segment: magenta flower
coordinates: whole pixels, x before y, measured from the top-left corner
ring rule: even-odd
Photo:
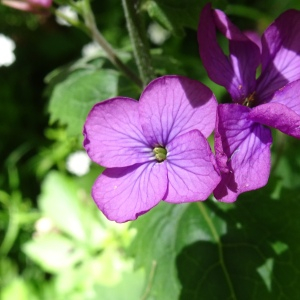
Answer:
[[[300,22],[300,12],[295,10],[288,10],[277,18],[265,31],[260,42],[248,34],[244,34],[234,25],[230,21],[222,11],[211,9],[211,5],[206,5],[201,14],[198,32],[198,38],[201,58],[210,78],[215,82],[225,87],[231,96],[233,104],[222,104],[218,106],[215,139],[215,147],[217,163],[221,171],[222,180],[213,193],[217,199],[227,202],[235,201],[240,193],[260,188],[267,183],[270,171],[270,146],[272,142],[271,131],[265,125],[273,127],[289,135],[300,138]],[[229,56],[224,54],[217,42],[216,35],[216,28],[229,40]],[[261,65],[261,75],[256,80],[256,73],[258,65]]]
[[[84,128],[84,146],[88,154],[93,161],[107,168],[97,179],[92,190],[92,197],[101,211],[105,214],[108,219],[118,222],[124,222],[135,219],[157,205],[160,200],[173,203],[180,203],[207,199],[221,179],[216,168],[216,163],[206,138],[212,132],[215,123],[217,102],[211,91],[199,82],[180,76],[164,76],[153,81],[146,87],[139,101],[123,97],[118,97],[96,104],[88,115]]]
[[[40,13],[45,12],[45,9],[48,9],[52,4],[52,0],[2,0],[2,2],[1,3],[7,6],[20,10],[36,13]]]

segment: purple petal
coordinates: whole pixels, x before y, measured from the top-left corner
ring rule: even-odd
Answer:
[[[205,86],[199,82],[182,76],[164,76],[153,81],[146,87],[140,99],[139,109],[141,122],[144,134],[151,145],[160,145],[165,146],[177,136],[185,133],[191,130],[196,129],[200,130],[204,136],[210,135],[214,127],[215,123],[217,102],[212,92]]]
[[[251,41],[257,45],[260,51],[260,54],[262,50],[261,37],[256,31],[252,31],[248,30],[250,31],[244,31],[243,34],[247,36]]]
[[[104,214],[109,219],[120,223],[135,219],[140,215],[145,213],[158,204],[166,192],[167,188],[167,174],[166,163],[149,162],[151,163],[138,164],[128,167],[107,169],[99,176],[94,184],[92,191],[92,196],[98,207]]]
[[[84,128],[84,146],[88,154],[94,162],[106,167],[122,167],[148,161],[154,159],[152,149],[148,144],[142,132],[141,126],[139,122],[138,107],[139,103],[132,99],[119,97],[95,105],[88,116]]]
[[[262,103],[269,100],[273,95],[274,92],[288,83],[300,79],[300,12],[295,10],[288,10],[277,18],[266,30],[262,38],[262,73],[259,79],[257,88],[258,100]]]
[[[260,105],[252,109],[249,116],[253,121],[261,123],[265,125],[273,127],[287,134],[295,137],[300,139],[300,80],[298,80],[289,84],[275,93],[272,99],[269,103]]]
[[[218,10],[212,10],[209,3],[204,8],[201,14],[198,30],[198,38],[200,54],[204,66],[207,71],[210,78],[215,82],[225,87],[228,91],[235,102],[241,102],[254,91],[256,83],[255,79],[256,73],[256,69],[260,62],[260,51],[256,44],[249,39],[234,25],[230,21],[222,11]],[[216,35],[216,27],[229,41],[229,50],[230,54],[229,58],[225,56],[217,42]]]
[[[194,130],[175,138],[171,143],[167,145],[167,160],[168,178],[169,182],[168,187],[167,195],[162,199],[168,202],[177,203],[206,200],[220,180],[220,176],[216,170],[217,168],[215,160],[208,143],[204,136],[198,131],[198,130]]]
[[[214,195],[218,200],[226,202],[234,202],[239,194],[247,191],[257,189],[263,186],[267,183],[270,171],[270,147],[272,139],[270,130],[261,125],[250,120],[249,117],[250,108],[244,106],[232,104],[224,104],[218,106],[218,116],[215,137],[215,147],[217,162],[222,174],[222,180],[215,190]]]
[[[198,29],[198,35],[199,51],[202,62],[211,80],[218,84],[223,86],[232,94],[234,98],[239,98],[239,93],[236,93],[235,89],[231,90],[232,81],[235,76],[231,65],[228,59],[223,52],[217,42],[216,35],[216,27],[214,22],[213,11],[210,4],[207,4],[203,9],[200,18]]]

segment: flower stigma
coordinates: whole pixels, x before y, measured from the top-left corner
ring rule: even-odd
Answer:
[[[154,155],[155,153],[155,157],[158,162],[161,162],[165,160],[167,156],[167,150],[163,147],[158,146],[153,149]]]
[[[255,92],[252,93],[244,100],[243,105],[249,107],[253,107],[253,106],[255,99]]]

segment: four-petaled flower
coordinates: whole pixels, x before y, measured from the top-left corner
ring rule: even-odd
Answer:
[[[7,6],[20,10],[27,11],[35,13],[42,13],[46,11],[52,4],[52,0],[2,0],[2,2],[1,3]]]
[[[300,139],[300,12],[295,10],[288,10],[277,18],[266,30],[261,39],[261,44],[251,39],[232,24],[225,14],[219,10],[213,10],[209,4],[204,7],[201,14],[198,32],[198,38],[201,58],[210,78],[215,82],[225,87],[231,96],[234,104],[222,104],[218,106],[215,139],[215,147],[217,163],[221,172],[222,180],[213,193],[217,199],[227,202],[235,201],[238,195],[243,192],[260,188],[266,184],[270,173],[270,146],[272,142],[271,131],[265,125],[273,127],[289,135]],[[216,34],[216,28],[229,40],[229,56],[225,55],[217,43]],[[256,80],[256,70],[261,63],[261,75]]]
[[[88,154],[93,161],[107,168],[98,178],[94,184],[92,191],[92,197],[101,211],[111,220],[122,222],[135,219],[158,204],[160,200],[173,203],[180,203],[203,200],[207,199],[220,180],[220,176],[217,170],[214,156],[206,139],[211,133],[215,124],[217,102],[211,91],[201,83],[181,76],[164,76],[153,81],[146,87],[140,98],[139,102],[130,98],[118,97],[96,104],[88,115],[84,128],[84,146]]]

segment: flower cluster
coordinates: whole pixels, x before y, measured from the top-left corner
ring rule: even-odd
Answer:
[[[200,56],[211,80],[225,87],[231,96],[233,104],[218,104],[212,92],[201,83],[181,76],[165,76],[152,81],[145,89],[138,101],[123,97],[118,97],[96,104],[88,115],[84,128],[84,146],[91,160],[107,168],[93,185],[92,196],[100,210],[111,220],[122,222],[135,219],[158,204],[161,200],[172,203],[181,203],[206,200],[211,193],[220,201],[233,202],[240,193],[260,188],[266,184],[270,173],[270,148],[272,141],[270,126],[300,139],[300,11],[289,10],[277,18],[266,30],[261,39],[251,33],[242,33],[227,17],[222,11],[213,9],[209,3],[204,8],[201,14],[198,32]],[[216,33],[218,29],[229,41],[229,56],[226,56],[218,44]],[[206,139],[215,128],[215,157]],[[261,75],[256,79],[257,69],[261,65]]]
[[[239,194],[251,190],[258,189],[267,183],[270,172],[270,146],[272,142],[271,131],[265,126],[271,126],[289,135],[300,139],[300,12],[295,10],[288,10],[277,18],[266,30],[261,39],[254,39],[243,33],[234,25],[230,21],[222,11],[212,9],[209,3],[203,10],[200,19],[198,34],[200,56],[210,78],[215,82],[225,87],[231,96],[233,104],[219,104],[217,111],[217,119],[215,131],[215,148],[217,163],[223,178],[213,193],[218,200],[226,202],[234,202]],[[218,44],[216,34],[217,28],[229,41],[229,56],[225,55]],[[261,75],[256,79],[256,70],[261,64]]]

